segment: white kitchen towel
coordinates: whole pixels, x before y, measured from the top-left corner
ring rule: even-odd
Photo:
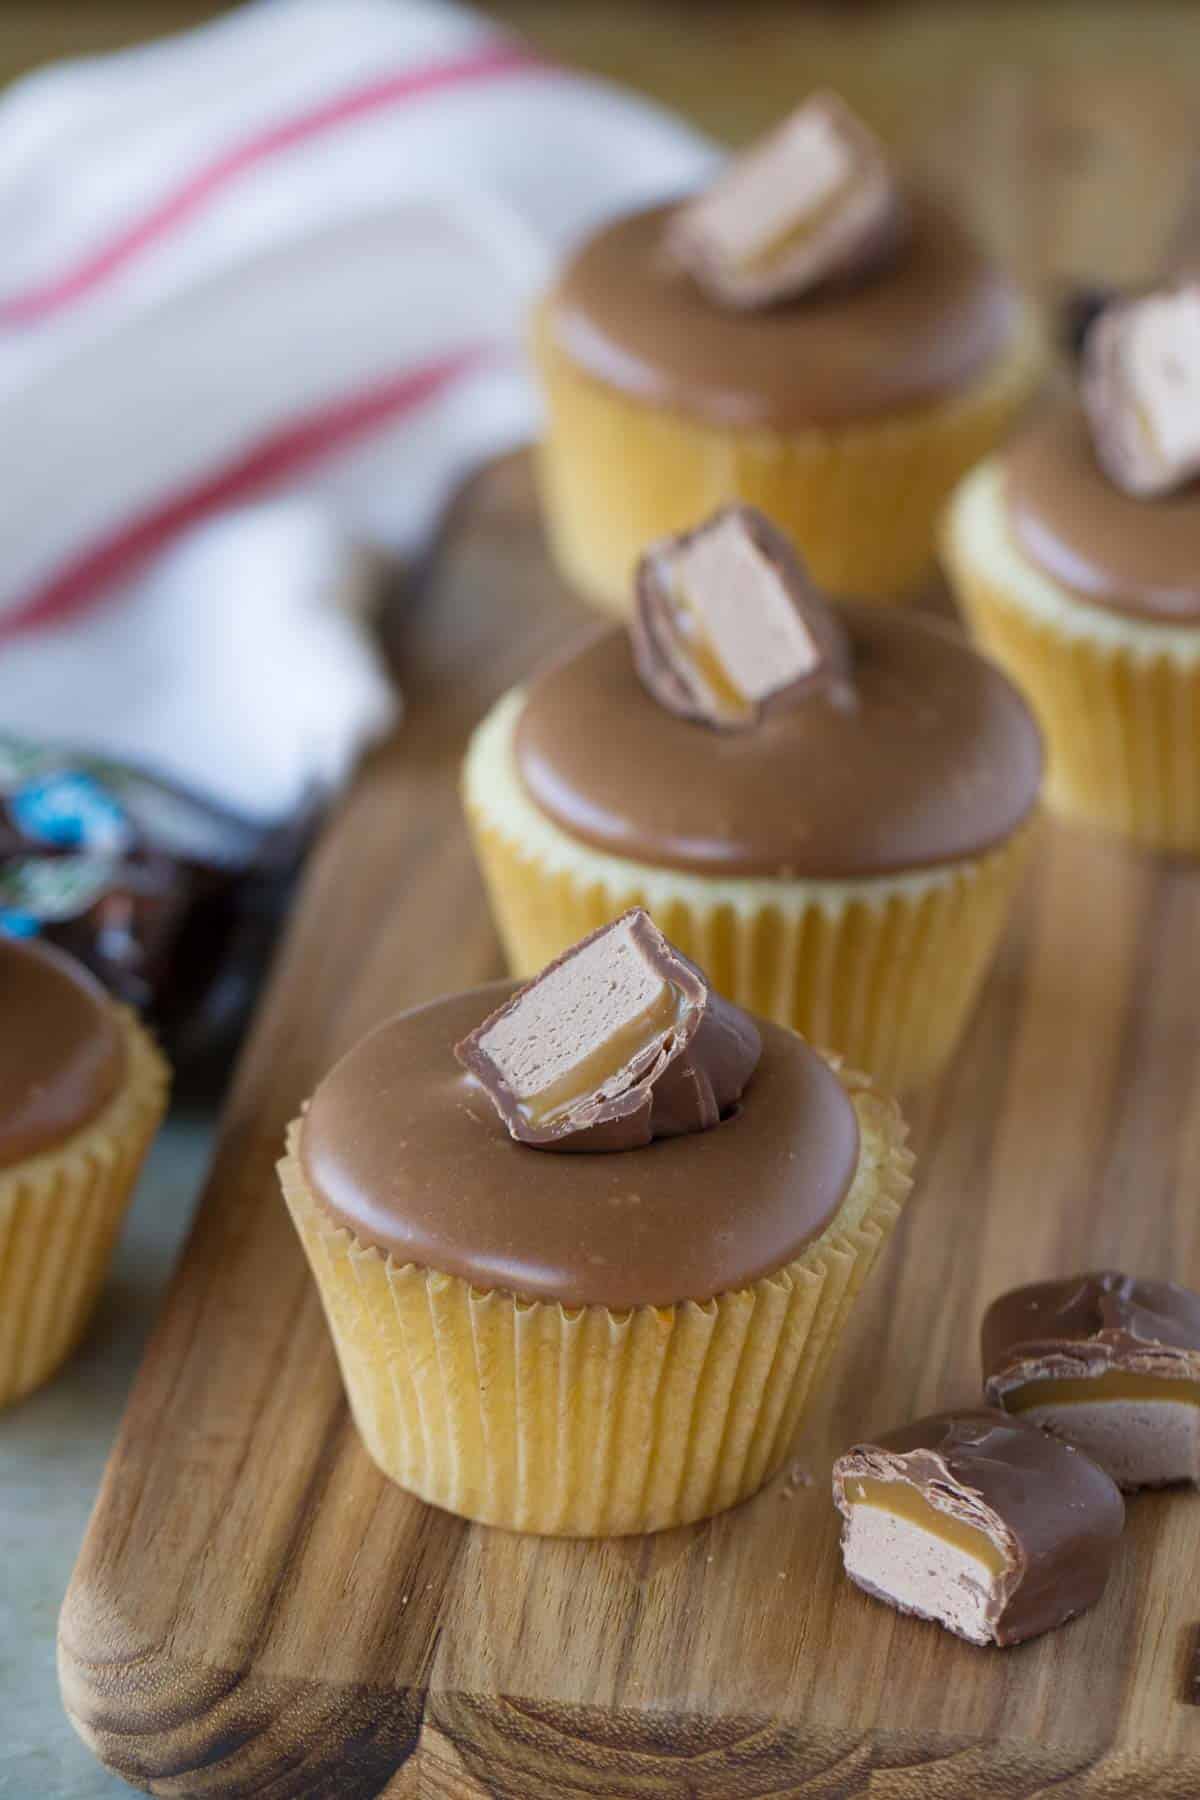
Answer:
[[[709,143],[647,102],[545,62],[470,11],[433,0],[261,0],[207,27],[144,48],[48,69],[19,82],[0,103],[0,408],[7,446],[0,508],[0,726],[151,764],[251,816],[271,819],[342,775],[362,743],[386,727],[393,706],[355,610],[342,605],[360,544],[404,552],[420,547],[457,482],[473,465],[532,436],[538,412],[521,345],[527,305],[566,245],[605,216],[694,184],[713,160]]]

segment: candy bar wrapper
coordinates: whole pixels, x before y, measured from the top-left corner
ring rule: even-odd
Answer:
[[[0,935],[43,939],[82,961],[117,999],[147,1014],[175,1060],[196,1070],[203,1063],[223,1081],[232,1044],[245,1020],[300,861],[315,826],[315,809],[278,828],[255,825],[173,784],[130,767],[0,733]]]
[[[1038,714],[1049,747],[1048,802],[1056,811],[1162,851],[1200,853],[1200,628],[1162,626],[1125,618],[1071,597],[1019,553],[1006,531],[1001,469],[993,463],[974,473],[954,497],[945,527],[944,561],[976,637],[1022,689]]]
[[[1026,825],[999,849],[970,861],[896,877],[824,882],[779,878],[713,878],[639,864],[598,851],[568,836],[536,808],[523,789],[513,758],[513,736],[524,698],[518,690],[500,701],[474,735],[463,772],[464,803],[499,933],[514,975],[527,978],[570,944],[633,905],[643,905],[672,944],[704,968],[714,986],[737,1004],[790,1027],[869,1072],[889,1091],[904,1091],[936,1075],[953,1051],[993,955],[1026,859],[1033,828]]]
[[[692,527],[720,506],[738,500],[758,507],[790,537],[817,586],[829,592],[892,602],[911,597],[933,564],[937,519],[953,486],[971,466],[995,447],[1034,389],[1042,367],[1042,341],[1032,319],[1000,362],[952,401],[868,423],[790,433],[717,426],[630,398],[584,373],[554,344],[544,307],[534,323],[533,352],[547,402],[547,425],[537,464],[544,516],[559,566],[585,599],[623,617],[633,609],[633,569],[647,543]]]
[[[886,1241],[912,1183],[901,1113],[859,1077],[842,1076],[861,1122],[860,1164],[850,1191],[829,1227],[795,1261],[748,1287],[703,1302],[615,1311],[597,1305],[573,1308],[475,1288],[460,1278],[396,1262],[334,1222],[311,1193],[303,1172],[295,1123],[280,1170],[283,1191],[321,1293],[355,1421],[371,1456],[387,1476],[425,1500],[465,1517],[515,1530],[554,1535],[603,1536],[655,1531],[708,1516],[753,1494],[790,1457],[809,1397],[818,1387],[856,1297]]]
[[[168,1068],[148,1034],[131,1013],[121,1010],[129,1064],[121,1087],[98,1117],[63,1143],[0,1173],[0,1407],[23,1397],[47,1379],[76,1346],[87,1325],[144,1157],[166,1109]]]

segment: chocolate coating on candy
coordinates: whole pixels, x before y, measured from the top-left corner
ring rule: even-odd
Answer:
[[[905,225],[905,208],[881,143],[834,93],[819,93],[810,97],[776,128],[732,159],[711,187],[679,209],[667,226],[667,250],[718,304],[740,309],[768,305],[834,280],[866,275],[897,249]]]
[[[700,971],[669,944],[643,909],[636,907],[566,951],[455,1047],[456,1059],[479,1081],[515,1140],[545,1149],[591,1152],[625,1151],[663,1138],[712,1129],[740,1098],[761,1054],[761,1037],[752,1017],[713,991]]]
[[[93,1121],[115,1094],[127,1070],[125,1042],[112,1004],[94,979],[74,960],[46,946],[13,941],[0,936],[0,1172],[60,1144]]]
[[[843,1542],[850,1577],[877,1597],[945,1623],[973,1641],[1012,1645],[1051,1629],[1093,1605],[1103,1591],[1125,1519],[1119,1490],[1105,1473],[1074,1448],[995,1410],[938,1413],[848,1451],[833,1467],[834,1499],[847,1521]],[[940,1583],[932,1554],[921,1555],[917,1581],[904,1580],[896,1545],[883,1534],[857,1540],[853,1520],[855,1482],[902,1483],[930,1506],[931,1514],[980,1534],[996,1551],[994,1573],[980,1560],[969,1580],[974,1591],[966,1600],[960,1591],[963,1578],[948,1567]]]
[[[652,696],[672,713],[727,730],[750,729],[758,723],[765,707],[797,703],[816,688],[848,679],[851,663],[848,637],[839,616],[810,583],[787,538],[759,511],[746,505],[722,509],[695,530],[656,543],[642,556],[635,576],[635,607],[629,631],[638,675]]]
[[[985,1314],[981,1341],[987,1398],[1080,1446],[1127,1488],[1200,1479],[1200,1295],[1172,1283],[1130,1277],[1116,1271],[1103,1271],[1019,1288],[998,1297]]]
[[[1186,282],[1105,308],[1086,335],[1082,364],[1081,389],[1098,459],[1110,478],[1128,494],[1144,497],[1171,493],[1200,472],[1200,283]]]
[[[1060,1356],[1069,1358],[1076,1373],[1082,1365],[1126,1366],[1129,1359],[1150,1355],[1179,1358],[1200,1357],[1200,1294],[1171,1282],[1132,1277],[1112,1269],[1018,1287],[997,1297],[985,1313],[982,1332],[984,1374],[989,1381],[1022,1362]]]
[[[624,1154],[562,1157],[539,1154],[513,1139],[482,1086],[457,1064],[452,1048],[516,991],[514,983],[498,983],[397,1016],[360,1041],[323,1080],[310,1102],[300,1137],[306,1179],[320,1205],[359,1240],[396,1258],[528,1298],[618,1308],[699,1300],[749,1284],[791,1262],[830,1223],[848,1192],[860,1162],[857,1115],[835,1073],[796,1034],[761,1020],[762,1057],[737,1109],[715,1130],[667,1138]]]
[[[1049,407],[1014,439],[1005,452],[1006,491],[1010,530],[1021,553],[1063,587],[1086,601],[1125,616],[1165,624],[1200,623],[1200,483],[1151,503],[1125,493],[1109,479],[1097,461],[1084,413],[1076,401]]]
[[[1040,734],[1023,699],[1001,673],[946,626],[862,603],[841,606],[853,657],[853,683],[818,686],[800,704],[767,707],[755,731],[704,731],[660,706],[638,678],[627,633],[618,629],[593,637],[534,681],[516,727],[517,770],[534,805],[569,835],[598,849],[644,863],[716,876],[790,876],[835,880],[939,865],[983,852],[1003,841],[1030,815],[1037,801],[1042,765]]]
[[[1013,343],[1023,312],[1016,286],[991,266],[949,209],[925,194],[909,199],[910,226],[894,258],[868,280],[816,290],[796,301],[753,312],[737,312],[716,303],[663,252],[663,235],[674,210],[663,206],[622,218],[590,238],[567,264],[547,302],[546,323],[555,346],[582,371],[636,400],[722,426],[789,430],[877,419],[950,398],[990,368]]]

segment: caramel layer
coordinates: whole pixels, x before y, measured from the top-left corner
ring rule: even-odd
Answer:
[[[846,1483],[846,1497],[852,1503],[872,1506],[912,1523],[979,1561],[995,1576],[1003,1574],[1008,1566],[1006,1559],[992,1539],[984,1532],[966,1524],[931,1505],[915,1487],[903,1481],[888,1481],[867,1477],[854,1477]]]
[[[1121,1370],[1111,1370],[1097,1376],[1074,1378],[1053,1378],[1031,1381],[1008,1391],[1002,1400],[1007,1411],[1020,1413],[1035,1407],[1094,1403],[1098,1401],[1172,1401],[1200,1406],[1200,1381],[1181,1377],[1158,1376]]]
[[[735,682],[706,629],[699,613],[683,585],[679,582],[671,595],[669,602],[681,635],[686,642],[693,662],[698,672],[724,713],[735,719],[745,718],[753,712],[751,703],[739,685]]]

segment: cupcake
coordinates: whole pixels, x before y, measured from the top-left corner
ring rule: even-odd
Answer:
[[[282,1188],[319,1286],[355,1419],[368,1451],[386,1475],[426,1500],[472,1519],[527,1532],[590,1536],[652,1531],[707,1516],[752,1494],[790,1455],[803,1412],[911,1184],[900,1112],[861,1078],[840,1072],[788,1031],[719,999],[704,976],[637,911],[596,933],[522,989],[497,983],[394,1017],[353,1048],[323,1081],[289,1135]]]
[[[463,799],[499,931],[514,973],[525,977],[586,932],[639,903],[729,998],[839,1053],[895,1090],[931,1077],[950,1054],[993,954],[1028,845],[1041,777],[1041,740],[1029,710],[1007,679],[942,623],[859,602],[832,608],[806,579],[785,541],[758,513],[735,507],[696,531],[654,546],[641,563],[633,628],[604,628],[497,704],[473,736],[464,767]]]
[[[167,1066],[132,1013],[114,1004],[83,967],[58,951],[0,936],[0,1296],[0,1405],[22,1397],[49,1377],[75,1346],[85,1328],[142,1161],[165,1110]]]
[[[871,135],[833,96],[819,95],[730,165],[711,188],[684,204],[660,206],[611,222],[577,250],[535,312],[532,345],[548,408],[539,479],[550,542],[567,580],[608,611],[628,612],[631,574],[642,546],[735,499],[754,503],[779,522],[825,589],[885,601],[909,596],[932,564],[937,516],[959,476],[996,444],[1032,389],[1041,362],[1040,339],[1030,307],[979,250],[951,211],[927,192],[901,187]]]
[[[962,483],[949,509],[944,538],[945,563],[975,633],[1028,693],[1043,724],[1049,747],[1048,800],[1061,813],[1165,851],[1200,852],[1200,492],[1196,394],[1200,386],[1200,286],[1107,308],[1087,333],[1082,389],[1048,408],[1000,455],[988,460]]]

